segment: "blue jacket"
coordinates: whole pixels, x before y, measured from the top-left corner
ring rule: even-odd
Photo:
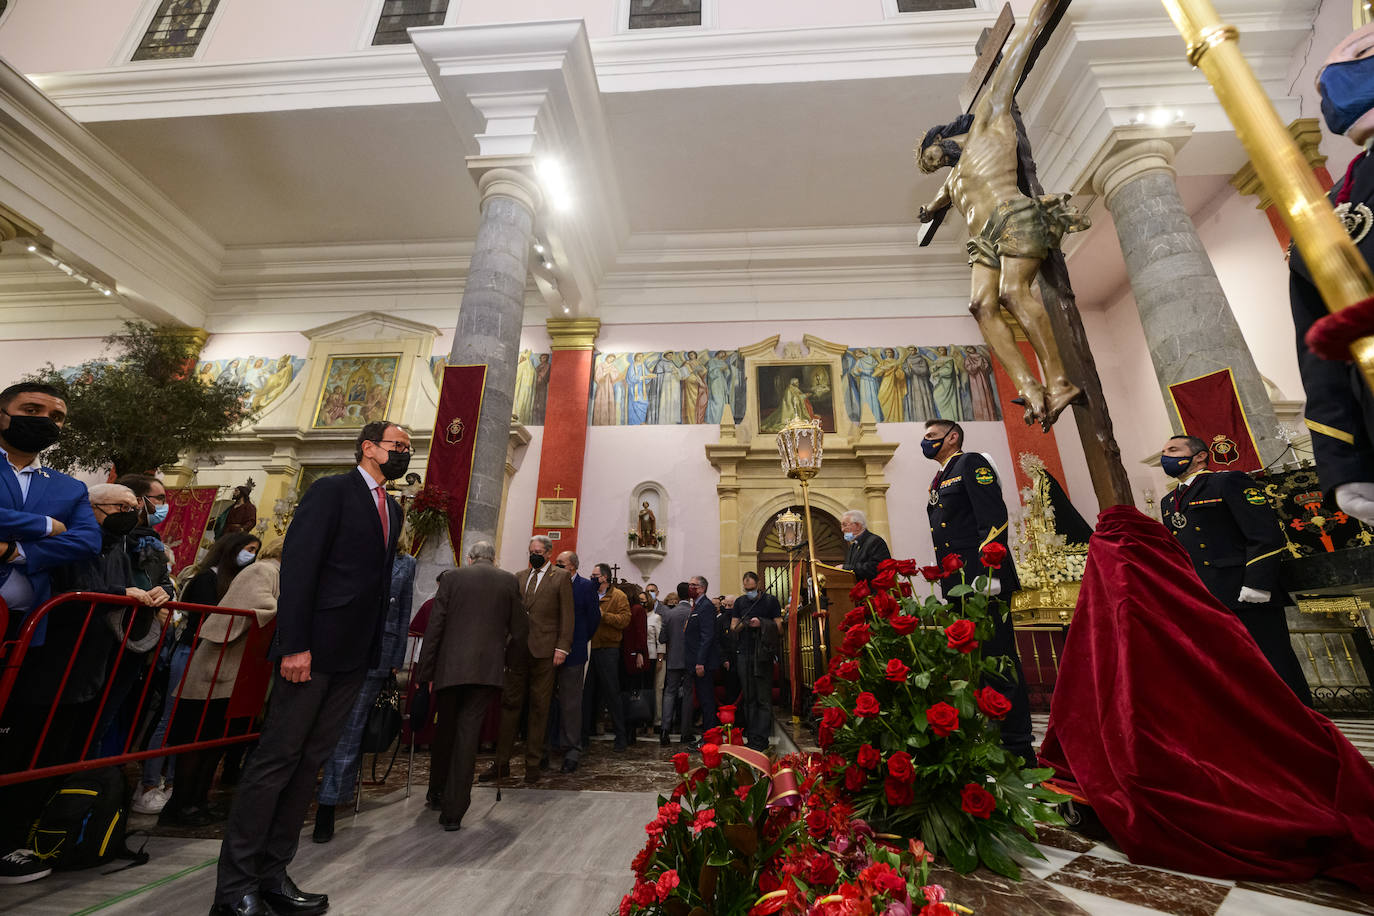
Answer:
[[[708,672],[720,667],[719,649],[716,638],[716,608],[710,599],[703,594],[693,605],[687,621],[684,636],[684,652],[686,667],[691,670],[697,665],[703,665]]]
[[[574,604],[574,626],[572,648],[563,665],[581,666],[587,662],[589,640],[600,624],[600,602],[597,588],[590,580],[580,575],[573,577],[572,584]]]
[[[412,615],[413,589],[417,563],[414,557],[398,552],[392,567],[389,604],[384,620],[379,663],[369,672],[370,676],[387,676],[391,670],[404,668],[410,619]]]
[[[18,567],[28,577],[34,592],[34,611],[51,597],[50,575],[55,569],[99,555],[102,543],[101,532],[89,503],[86,487],[72,477],[48,468],[42,468],[32,476],[27,499],[23,497],[14,473],[7,467],[0,467],[0,541],[18,541],[25,555],[25,562]],[[46,538],[47,520],[50,516],[68,527],[63,534]],[[46,635],[46,619],[35,628],[32,645],[42,645]],[[0,565],[0,584],[7,580],[15,564]],[[22,619],[10,619],[7,637],[16,636]]]

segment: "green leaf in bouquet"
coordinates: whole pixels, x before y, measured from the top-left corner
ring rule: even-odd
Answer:
[[[924,747],[930,744],[931,738],[929,735],[922,733],[908,736],[906,742],[908,746],[918,748]]]
[[[990,585],[990,578],[986,575],[979,575],[972,581],[972,588],[977,592],[985,595]]]
[[[922,670],[911,678],[911,684],[919,689],[925,689],[929,688],[931,682],[932,674],[931,670]]]
[[[976,845],[977,857],[991,870],[1013,880],[1020,880],[1020,869],[1018,865],[1006,851],[998,837],[988,832],[980,832],[977,838]]]
[[[959,584],[949,589],[947,593],[948,598],[955,599],[974,594],[974,589],[970,586],[966,584]]]
[[[954,870],[962,874],[968,874],[977,868],[979,860],[978,854],[973,839],[958,835],[953,835],[943,851],[951,866]]]
[[[755,830],[751,825],[742,823],[729,823],[722,826],[721,829],[729,846],[745,858],[752,857],[758,848],[758,836]],[[713,864],[725,864],[717,863],[714,855],[709,861]]]

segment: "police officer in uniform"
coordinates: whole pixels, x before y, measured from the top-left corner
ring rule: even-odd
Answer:
[[[1307,401],[1304,413],[1323,491],[1333,492],[1340,509],[1368,524],[1374,524],[1374,399],[1355,366],[1347,361],[1326,361],[1308,349],[1304,339],[1309,328],[1328,313],[1301,252],[1294,247],[1290,259],[1290,299],[1297,336],[1298,359]],[[1332,133],[1344,135],[1361,146],[1374,140],[1374,25],[1367,25],[1346,38],[1328,57],[1317,77],[1324,119]],[[1329,197],[1365,261],[1374,261],[1374,162],[1365,150],[1351,164],[1345,176],[1332,190]]]
[[[961,452],[965,433],[959,424],[946,420],[928,420],[922,446],[923,454],[940,465],[929,492],[928,514],[937,560],[953,554],[962,558],[968,582],[985,571],[979,558],[982,548],[993,541],[1008,547],[1008,515],[997,474],[983,454]],[[992,594],[1003,600],[989,604],[996,626],[994,637],[982,645],[984,656],[1004,656],[1013,662],[1006,676],[985,681],[1013,704],[1010,712],[1000,725],[1003,748],[1022,757],[1030,767],[1038,763],[1033,749],[1029,701],[1010,616],[1006,612],[1012,594],[1019,588],[1019,580],[1010,553],[1000,569],[990,570]],[[961,582],[957,576],[941,584],[946,590]]]
[[[1304,704],[1312,706],[1311,693],[1291,644],[1285,613],[1286,593],[1278,587],[1278,570],[1285,543],[1280,522],[1263,491],[1249,475],[1236,471],[1210,471],[1208,446],[1200,438],[1181,436],[1171,438],[1162,450],[1161,465],[1165,473],[1180,480],[1179,485],[1161,499],[1162,520],[1189,555],[1204,587],[1242,621],[1273,668]]]

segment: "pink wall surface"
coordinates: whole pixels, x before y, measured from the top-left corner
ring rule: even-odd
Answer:
[[[616,0],[600,0],[592,4],[584,0],[521,0],[517,5],[507,0],[453,0],[459,3],[457,24],[466,25],[518,21],[584,19],[588,35],[593,39],[616,34]]]
[[[46,0],[42,2],[23,2],[10,2],[11,9],[0,27],[0,56],[22,73],[49,72],[105,68],[111,65],[126,37],[137,27],[135,23],[144,7],[143,0]]]
[[[289,58],[342,53],[366,46],[375,27],[377,12],[370,0],[292,0],[288,4],[277,0],[221,0],[213,30],[204,51],[202,60],[213,61]]]

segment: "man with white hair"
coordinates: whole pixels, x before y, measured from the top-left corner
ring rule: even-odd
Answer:
[[[877,575],[879,563],[891,557],[889,548],[884,538],[866,529],[867,522],[865,514],[856,508],[845,512],[841,518],[841,529],[849,548],[842,568],[852,571],[858,580],[869,580]]]

